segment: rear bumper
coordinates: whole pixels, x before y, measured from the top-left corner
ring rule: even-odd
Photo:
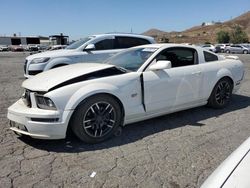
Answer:
[[[25,105],[21,99],[8,108],[8,114],[7,116],[10,121],[10,129],[17,133],[26,135],[30,136],[34,138],[45,139],[61,139],[65,138],[69,120],[73,112],[74,111],[61,111],[63,112],[58,111],[46,110],[35,108],[30,108]]]

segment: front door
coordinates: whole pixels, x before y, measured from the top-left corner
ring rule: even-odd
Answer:
[[[161,70],[155,71],[146,70],[143,74],[144,86],[144,94],[146,111],[150,113],[159,112],[165,112],[170,111],[175,109],[184,108],[189,106],[201,99],[201,87],[203,79],[203,75],[198,64],[198,59],[197,52],[192,48],[171,48],[164,51],[156,57],[155,61],[160,60],[169,60],[172,64],[172,68],[168,69]]]

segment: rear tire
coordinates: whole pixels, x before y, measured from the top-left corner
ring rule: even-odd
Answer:
[[[221,79],[220,79],[215,86],[209,98],[208,102],[208,106],[210,106],[218,109],[223,108],[228,105],[231,99],[233,87],[232,81],[229,78],[225,77]]]
[[[77,108],[71,120],[71,127],[73,132],[78,138],[84,142],[89,143],[98,143],[103,141],[109,138],[114,135],[119,128],[122,122],[122,114],[120,106],[118,102],[111,96],[104,94],[99,94],[90,97],[84,100]]]
[[[231,52],[228,50],[224,51],[228,54]]]

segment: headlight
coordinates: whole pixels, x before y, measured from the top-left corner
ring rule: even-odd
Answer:
[[[50,99],[46,97],[37,95],[36,96],[37,107],[42,109],[51,110],[56,110],[56,107],[53,101]]]
[[[31,64],[36,64],[43,63],[47,62],[50,58],[46,57],[42,58],[36,58],[31,61]]]

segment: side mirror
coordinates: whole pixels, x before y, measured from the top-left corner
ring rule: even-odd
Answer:
[[[149,67],[149,70],[154,71],[166,69],[170,69],[172,66],[171,65],[171,61],[164,60],[160,60],[156,62],[156,63]]]
[[[93,50],[95,49],[95,45],[93,44],[88,44],[85,48],[84,50],[88,51]]]

